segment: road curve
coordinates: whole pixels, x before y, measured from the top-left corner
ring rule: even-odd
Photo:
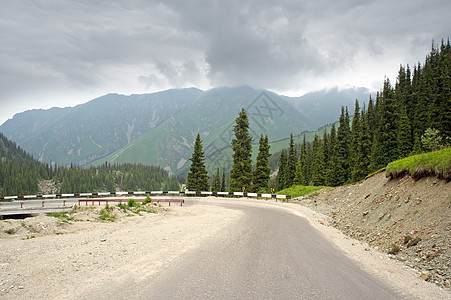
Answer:
[[[245,214],[238,222],[207,241],[198,248],[184,256],[180,261],[163,272],[147,286],[140,289],[139,295],[133,297],[145,299],[406,299],[411,297],[400,294],[383,282],[364,271],[327,240],[303,218],[277,207],[257,206],[249,206],[244,203],[209,200],[199,200],[195,205],[217,205],[242,210]]]

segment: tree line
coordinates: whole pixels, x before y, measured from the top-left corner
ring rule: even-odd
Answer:
[[[0,133],[0,196],[35,194],[39,192],[38,187],[39,180],[51,180],[55,185],[60,193],[103,192],[109,192],[118,190],[133,191],[166,190],[179,190],[179,185],[178,181],[171,177],[167,171],[157,166],[152,166],[128,163],[124,164],[112,164],[106,163],[98,167],[82,168],[78,166],[72,165],[68,167],[51,164],[42,163],[36,160],[13,142],[7,139],[4,135]]]
[[[233,131],[236,137],[232,139],[233,161],[232,169],[230,171],[230,184],[228,188],[226,186],[226,171],[223,167],[221,176],[219,167],[211,179],[211,184],[209,188],[209,178],[205,166],[205,155],[202,149],[202,142],[199,133],[196,138],[193,155],[190,159],[191,163],[190,170],[187,176],[187,189],[195,191],[206,191],[211,189],[213,191],[224,191],[267,192],[269,191],[269,182],[271,169],[269,166],[268,160],[271,155],[269,151],[270,148],[267,135],[265,136],[261,135],[259,142],[259,150],[254,171],[251,158],[252,154],[252,137],[249,132],[249,121],[245,110],[243,107],[236,120]]]
[[[353,117],[351,118],[347,107],[342,107],[338,124],[332,124],[330,131],[324,130],[322,137],[315,135],[313,141],[308,142],[304,139],[300,145],[296,145],[291,134],[289,148],[280,152],[277,176],[270,180],[269,153],[268,137],[261,136],[256,164],[253,170],[251,158],[251,144],[252,138],[249,133],[249,122],[244,109],[240,112],[233,130],[236,137],[232,140],[233,158],[233,165],[230,171],[230,191],[239,191],[266,192],[272,189],[281,190],[294,184],[307,185],[320,185],[337,186],[362,180],[368,175],[384,167],[392,161],[414,154],[436,149],[450,144],[451,138],[451,48],[449,40],[438,47],[433,42],[431,52],[426,58],[425,63],[414,66],[413,74],[409,66],[400,66],[398,77],[394,86],[390,83],[389,79],[385,79],[382,90],[377,93],[374,100],[370,95],[368,106],[361,107],[356,98]],[[204,164],[205,156],[202,150],[202,142],[198,133],[193,155],[190,159],[192,163],[187,179],[187,187],[191,190],[209,190],[209,178]],[[221,178],[219,168],[212,178],[211,190],[216,191],[225,191],[225,169]]]
[[[294,184],[338,186],[347,183],[357,182],[395,160],[414,154],[437,149],[450,144],[451,140],[451,47],[449,41],[445,44],[443,40],[439,49],[433,43],[431,53],[427,56],[423,66],[419,63],[414,68],[412,73],[409,66],[400,66],[397,80],[394,87],[387,78],[381,91],[377,93],[374,100],[370,97],[367,107],[361,107],[356,99],[352,122],[347,108],[342,107],[337,129],[333,123],[330,132],[325,131],[322,137],[316,136],[312,142],[303,141],[299,147],[295,146],[291,136],[289,148],[280,152],[279,171],[274,184],[279,191]]]

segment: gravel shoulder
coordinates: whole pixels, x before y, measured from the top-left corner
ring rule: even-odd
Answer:
[[[392,286],[403,293],[414,295],[419,299],[451,299],[449,292],[420,278],[419,272],[371,248],[366,244],[346,236],[333,226],[333,219],[301,205],[259,200],[204,198],[196,201],[207,201],[202,205],[191,205],[161,209],[158,214],[144,214],[140,216],[123,217],[115,222],[100,222],[95,220],[65,223],[57,219],[43,216],[24,220],[11,220],[18,221],[21,230],[25,228],[21,223],[31,222],[27,227],[49,228],[47,232],[37,234],[35,238],[26,238],[30,236],[30,231],[18,232],[9,235],[1,234],[0,245],[2,252],[0,259],[0,299],[77,299],[86,295],[100,286],[113,286],[119,282],[149,282],[182,257],[184,253],[195,249],[210,237],[217,234],[239,220],[244,215],[238,210],[216,206],[214,202],[227,201],[238,201],[246,205],[283,209],[306,219],[327,238],[368,272],[386,281]],[[6,221],[1,221],[3,227]]]

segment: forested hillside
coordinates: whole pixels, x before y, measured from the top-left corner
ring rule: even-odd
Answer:
[[[386,78],[383,87],[373,100],[370,96],[368,106],[361,107],[356,99],[353,118],[351,123],[348,108],[342,108],[338,128],[334,124],[329,132],[325,131],[322,136],[316,135],[312,142],[305,141],[297,148],[292,141],[290,148],[281,152],[279,171],[276,182],[272,183],[280,190],[293,184],[337,186],[349,182],[356,182],[393,161],[413,154],[437,149],[450,144],[451,140],[451,47],[448,39],[447,43],[442,42],[439,48],[434,45],[424,64],[417,64],[412,71],[409,66],[401,66],[394,86]]]
[[[0,133],[0,196],[35,194],[41,192],[38,188],[38,182],[44,180],[49,180],[55,187],[58,193],[73,193],[103,191],[130,190],[179,190],[179,184],[175,179],[169,176],[168,172],[157,166],[149,166],[138,164],[117,164],[113,165],[107,164],[97,167],[85,168],[81,168],[77,166],[61,167],[41,163],[37,161],[14,143],[10,141]]]

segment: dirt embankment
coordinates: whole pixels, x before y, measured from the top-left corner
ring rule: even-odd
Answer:
[[[391,258],[396,259],[421,272],[422,278],[446,288],[451,288],[451,184],[434,177],[425,177],[416,181],[409,176],[390,180],[381,172],[360,183],[327,190],[322,190],[316,195],[301,199],[300,203],[332,217],[332,224],[347,235],[362,241],[379,251],[389,254]]]

